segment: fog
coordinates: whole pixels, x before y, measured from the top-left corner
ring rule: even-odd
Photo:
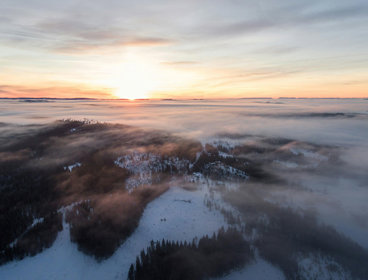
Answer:
[[[215,135],[224,132],[228,133],[261,135],[275,137],[291,138],[297,140],[318,142],[332,145],[337,144],[352,145],[365,143],[368,135],[368,100],[364,99],[244,99],[222,100],[140,100],[135,101],[117,100],[50,100],[46,100],[22,99],[2,99],[0,103],[0,121],[6,123],[23,124],[46,123],[56,120],[65,119],[75,119],[79,120],[88,119],[102,122],[119,123],[149,128],[160,129],[206,141]]]
[[[4,173],[11,164],[20,164],[31,171],[53,172],[50,180],[56,184],[47,201],[55,208],[81,201],[85,202],[71,209],[67,220],[73,225],[72,240],[80,245],[83,252],[101,257],[109,257],[135,228],[146,204],[167,190],[173,178],[189,189],[187,181],[177,177],[201,173],[214,182],[213,189],[219,193],[224,201],[239,212],[243,221],[264,237],[253,242],[263,257],[283,270],[284,274],[291,279],[299,273],[289,267],[297,266],[289,256],[295,254],[325,254],[333,257],[341,265],[351,271],[368,255],[361,247],[368,249],[368,207],[366,202],[368,189],[368,99],[276,99],[198,100],[142,100],[138,101],[112,100],[2,99],[0,105],[0,165]],[[290,248],[288,257],[276,255],[265,245],[271,237],[270,232],[278,236],[278,246]],[[107,249],[93,248],[95,240],[115,239]],[[281,224],[297,236],[302,234],[302,240],[285,237],[279,228]],[[66,173],[59,169],[77,162],[83,162],[74,172]],[[347,246],[333,249],[328,244],[329,239],[342,242]],[[121,190],[122,181],[132,186],[145,185],[146,188]],[[95,228],[93,235],[86,238],[79,229]],[[317,240],[303,233],[308,225],[308,231],[316,232]],[[260,222],[260,217],[267,217],[269,230],[264,230],[265,224]],[[238,186],[234,189],[218,187],[226,184]],[[119,217],[114,216],[117,211],[129,213]],[[360,271],[357,279],[368,272]],[[318,252],[312,246],[323,246]],[[113,230],[103,232],[108,227]],[[304,221],[300,226],[298,220]]]

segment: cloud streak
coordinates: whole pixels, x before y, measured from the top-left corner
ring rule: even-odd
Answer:
[[[59,86],[37,87],[26,86],[14,85],[0,85],[0,98],[11,97],[32,97],[36,98],[45,97],[51,97],[62,98],[60,97],[69,98],[83,97],[94,98],[112,98],[111,90],[107,89],[103,90],[89,89],[87,87],[79,86]]]
[[[223,37],[251,34],[278,28],[294,28],[313,24],[314,25],[337,22],[348,20],[362,20],[368,18],[368,6],[360,6],[354,5],[338,8],[329,8],[322,10],[307,12],[309,7],[304,4],[303,5],[293,6],[277,11],[268,11],[263,16],[252,19],[240,20],[234,23],[226,24],[218,24],[210,26],[204,26],[204,32],[200,31],[200,34],[212,37],[225,36]]]

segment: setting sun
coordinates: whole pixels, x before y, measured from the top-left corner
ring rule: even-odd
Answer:
[[[158,78],[157,73],[159,70],[155,68],[154,64],[144,62],[137,58],[132,56],[120,65],[114,78],[113,85],[115,89],[114,93],[118,98],[131,99],[139,99],[148,98],[150,93],[155,90],[158,84]]]

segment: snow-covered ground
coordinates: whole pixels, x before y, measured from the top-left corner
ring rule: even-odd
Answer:
[[[261,258],[257,257],[254,263],[252,263],[237,271],[235,271],[226,276],[220,279],[225,280],[242,280],[246,279],[255,280],[284,280],[285,278],[283,273],[277,268]],[[214,278],[217,279],[219,278]]]
[[[71,165],[67,166],[66,167],[65,165],[64,170],[69,170],[69,172],[73,172],[71,171],[76,167],[80,167],[81,165],[81,163],[79,162],[77,162]]]
[[[117,158],[114,163],[118,166],[127,170],[133,175],[126,180],[126,189],[130,191],[137,187],[147,184],[152,184],[152,178],[153,174],[157,174],[167,169],[171,171],[171,175],[173,173],[173,169],[179,172],[185,173],[189,164],[188,160],[179,159],[178,157],[171,157],[164,159],[158,154],[147,153],[143,153],[135,151],[134,152]]]
[[[299,266],[301,273],[305,279],[315,279],[336,280],[343,280],[352,279],[351,275],[347,272],[337,263],[332,259],[318,255],[311,255],[306,257],[301,257],[299,262]]]
[[[59,234],[52,247],[33,257],[28,257],[20,261],[15,261],[0,267],[0,278],[9,280],[16,279],[35,279],[39,280],[46,279],[125,279],[129,267],[141,250],[149,246],[151,240],[162,240],[163,238],[171,240],[184,240],[191,241],[193,238],[211,234],[222,226],[226,226],[226,222],[220,213],[216,210],[210,211],[203,203],[205,192],[201,190],[190,192],[177,187],[173,187],[160,197],[149,204],[145,210],[138,227],[131,237],[108,259],[99,263],[93,258],[85,255],[77,250],[77,245],[70,242],[69,225],[64,222],[64,229]]]
[[[225,220],[221,213],[215,209],[209,210],[203,202],[208,195],[208,190],[203,183],[197,191],[188,191],[178,187],[172,187],[165,193],[155,200],[148,204],[141,219],[137,229],[115,253],[112,257],[99,263],[93,258],[78,251],[76,244],[70,242],[69,225],[64,222],[64,228],[59,234],[52,247],[33,257],[28,257],[20,261],[14,261],[0,267],[0,279],[14,280],[33,279],[41,280],[66,279],[70,280],[79,279],[99,280],[104,279],[126,279],[129,267],[141,250],[149,246],[151,240],[181,240],[191,241],[196,237],[200,238],[205,235],[211,235],[221,227],[227,225]],[[258,279],[284,279],[280,271],[261,259],[257,259],[255,263],[250,264],[243,269],[230,274],[224,279],[244,279],[244,276],[252,280],[256,275]]]

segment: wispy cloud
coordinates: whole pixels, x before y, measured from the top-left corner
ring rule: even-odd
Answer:
[[[112,48],[132,46],[148,47],[172,44],[173,40],[167,38],[163,38],[151,36],[141,36],[125,34],[124,30],[117,29],[99,28],[92,25],[87,25],[81,22],[74,23],[58,23],[42,24],[35,26],[27,26],[23,27],[19,25],[13,26],[13,30],[4,31],[0,29],[0,40],[4,41],[9,44],[16,44],[26,46],[37,47],[51,51],[72,53],[73,52],[79,52],[90,50],[97,50],[107,48]]]
[[[58,45],[53,47],[54,51],[65,53],[77,53],[79,54],[83,52],[90,51],[103,50],[120,47],[150,47],[166,45],[173,43],[171,41],[163,38],[143,37],[141,38],[133,38],[106,40],[95,41],[85,40],[72,40],[64,42],[62,45]]]
[[[321,24],[335,22],[340,22],[346,20],[355,20],[368,18],[368,5],[363,6],[359,5],[352,5],[343,7],[335,8],[328,7],[320,10],[310,11],[313,5],[306,5],[304,2],[299,5],[292,5],[282,9],[270,10],[264,12],[261,16],[247,19],[242,19],[229,23],[218,23],[211,25],[204,25],[198,32],[203,36],[223,36],[225,37],[256,33],[277,28],[294,28],[307,25],[316,24]]]
[[[36,87],[20,85],[0,85],[0,98],[8,97],[12,97],[16,98],[21,97],[33,97],[37,98],[42,97],[70,98],[82,97],[95,98],[111,98],[113,97],[109,89],[103,89],[99,90],[93,89],[93,90],[79,85],[71,86],[58,86]]]

